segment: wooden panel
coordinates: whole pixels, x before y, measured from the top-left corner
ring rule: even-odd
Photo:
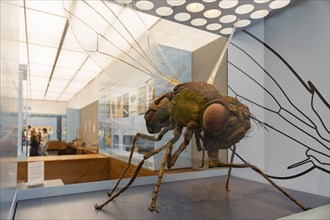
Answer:
[[[61,149],[65,149],[67,144],[65,143],[67,142],[61,141],[50,141],[49,143],[48,150],[50,151],[54,150],[55,151]]]
[[[30,157],[26,160],[27,162],[42,161],[46,161],[63,160],[74,160],[91,159],[106,158],[110,158],[104,155],[98,154],[93,154],[87,155],[87,154],[85,155],[60,155],[42,156],[38,156]]]
[[[108,158],[101,159],[89,159],[77,160],[55,161],[51,161],[46,162],[45,169],[45,179],[61,179],[66,184],[79,183],[96,181],[105,180],[109,180],[109,167]]]
[[[19,161],[17,165],[17,181],[18,183],[23,182],[27,182],[27,162],[25,161]]]
[[[27,161],[18,162],[18,167],[17,182],[27,182],[27,163],[35,161],[45,161],[45,180],[58,179],[62,179],[63,183],[66,184],[78,183],[98,181],[103,180],[109,180],[110,176],[110,170],[109,157],[101,155],[95,154],[89,155],[73,155],[53,156],[33,157],[29,157]]]
[[[27,182],[27,162],[44,161],[45,163],[45,180],[58,179],[62,179],[64,184],[68,184],[98,181],[116,179],[120,177],[122,173],[126,166],[126,162],[122,161],[99,154],[83,154],[79,155],[61,155],[30,157],[25,161],[18,162],[17,179],[18,182]],[[154,171],[142,168],[138,176],[146,176],[155,175]],[[132,172],[136,165],[131,165],[125,177],[130,177]]]
[[[126,162],[114,158],[110,158],[110,179],[118,179],[122,174],[122,173],[126,167]],[[138,176],[149,176],[156,175],[156,173],[155,171],[144,168],[141,168],[141,169]],[[124,177],[126,178],[131,177],[131,175],[134,171],[134,170],[137,166],[133,164],[131,164],[127,172]]]

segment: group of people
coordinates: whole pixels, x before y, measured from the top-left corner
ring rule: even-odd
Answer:
[[[47,151],[50,139],[50,135],[48,133],[46,128],[43,128],[40,133],[39,131],[38,134],[33,128],[32,130],[30,125],[28,125],[28,141],[30,149],[29,155],[32,156],[47,156],[48,154],[48,152]]]

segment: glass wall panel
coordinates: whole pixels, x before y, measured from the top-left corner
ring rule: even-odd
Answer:
[[[138,133],[149,134],[146,127],[144,116],[152,101],[159,96],[173,90],[173,85],[165,79],[157,78],[139,86],[131,86],[116,83],[109,77],[109,81],[103,81],[100,86],[100,92],[99,113],[100,125],[99,140],[100,148],[105,149],[110,155],[123,160],[128,160],[129,155],[134,137]],[[168,65],[159,68],[166,76],[172,72],[171,68],[178,72],[180,71],[179,78],[179,82],[184,82],[191,81],[192,77],[192,53],[187,51],[161,45],[160,49],[162,50]],[[157,142],[140,138],[136,142],[136,147],[133,159],[133,163],[137,163],[143,158],[143,154],[146,152],[164,145],[173,137],[173,132],[169,131],[162,139],[161,141]],[[191,167],[191,147],[190,144],[181,155],[174,168],[184,168]],[[148,159],[145,163],[145,167],[153,170],[159,168],[163,154],[161,153]],[[184,139],[180,138],[176,147],[172,150],[174,151]],[[121,68],[126,69],[125,64],[120,64]],[[134,77],[134,72],[129,73]]]
[[[1,35],[0,42],[1,48],[0,71],[0,151],[0,158],[1,162],[0,169],[0,219],[11,219],[14,211],[10,208],[15,197],[16,187],[17,156],[18,134],[18,108],[18,91],[19,67],[18,56],[19,58],[18,33],[18,8],[17,1],[0,1],[0,23],[1,21],[0,30]]]

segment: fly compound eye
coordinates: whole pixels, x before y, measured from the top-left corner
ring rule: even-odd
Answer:
[[[218,103],[216,103],[208,106],[204,112],[203,117],[203,126],[205,130],[209,133],[213,134],[217,134],[221,133],[224,129],[226,124],[227,116],[226,108],[222,105]]]

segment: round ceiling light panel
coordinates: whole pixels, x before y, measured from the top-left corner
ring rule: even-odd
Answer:
[[[253,19],[259,19],[264,17],[268,15],[269,13],[269,11],[267,10],[259,10],[254,12],[249,16]]]
[[[268,0],[254,0],[254,2],[259,3],[264,3],[270,1]]]
[[[242,20],[239,20],[239,21],[235,23],[237,27],[245,27],[249,25],[250,23],[251,25],[251,21],[246,19]]]
[[[211,9],[209,10],[208,10],[204,12],[204,16],[207,18],[215,18],[221,15],[221,11],[216,9]]]
[[[223,25],[216,23],[212,23],[214,24],[210,24],[206,26],[206,29],[212,31],[219,30],[222,26]]]
[[[195,3],[191,3],[187,5],[186,9],[191,12],[199,12],[203,10],[204,9],[204,5],[200,3],[194,2]]]
[[[223,0],[219,2],[219,7],[224,9],[228,9],[234,7],[238,4],[238,0]]]
[[[172,6],[178,6],[182,5],[187,1],[185,0],[167,0],[167,3]]]
[[[209,3],[210,2],[215,2],[217,0],[203,0],[203,2]]]
[[[184,13],[179,13],[174,16],[174,19],[178,21],[186,21],[190,19],[191,17],[191,15],[187,13],[182,12]]]
[[[191,22],[192,25],[197,26],[202,26],[206,24],[207,23],[206,19],[200,18],[195,18],[197,19],[193,19]]]
[[[221,30],[220,33],[223,34],[231,34],[231,33],[233,30],[233,28],[225,28]]]
[[[236,8],[235,11],[237,14],[246,14],[250,12],[254,9],[254,6],[250,4],[244,4],[246,5],[242,5]]]
[[[271,9],[277,9],[282,8],[286,6],[290,3],[290,0],[276,0],[272,2],[271,2],[269,6]]]
[[[225,23],[229,23],[233,22],[238,18],[234,15],[226,15],[224,16],[219,19],[221,21],[219,22]]]
[[[173,13],[173,9],[172,9],[169,7],[160,7],[156,9],[156,13],[161,16],[168,16],[172,14]]]
[[[139,1],[135,3],[136,7],[142,10],[149,10],[153,8],[154,6],[154,5],[151,1],[147,1],[143,0],[144,1]]]

